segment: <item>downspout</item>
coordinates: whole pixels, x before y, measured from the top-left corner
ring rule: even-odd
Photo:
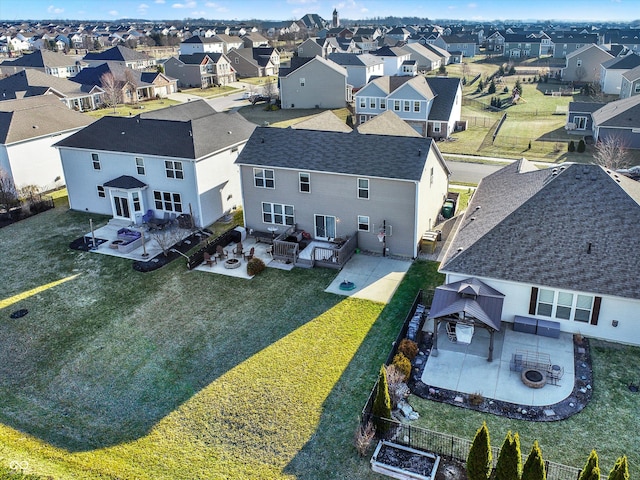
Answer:
[[[419,182],[414,181],[415,189],[414,214],[414,235],[413,254],[413,258],[418,258],[418,243],[419,235],[418,231],[419,211]]]

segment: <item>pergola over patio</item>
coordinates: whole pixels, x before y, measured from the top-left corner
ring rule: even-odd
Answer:
[[[475,278],[470,278],[436,287],[428,319],[434,319],[434,335],[431,355],[438,356],[438,329],[440,320],[448,323],[468,325],[475,327],[486,328],[490,334],[488,361],[493,361],[493,353],[494,333],[500,329],[502,310],[505,295]]]

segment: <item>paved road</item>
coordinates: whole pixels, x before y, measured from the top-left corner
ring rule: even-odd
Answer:
[[[500,165],[492,165],[477,163],[470,163],[458,161],[453,161],[446,159],[448,165],[452,173],[450,179],[450,183],[479,183],[482,178],[502,168]]]

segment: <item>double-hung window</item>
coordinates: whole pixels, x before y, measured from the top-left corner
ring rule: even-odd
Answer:
[[[358,178],[357,183],[358,188],[357,197],[360,199],[369,199],[369,179],[363,178]]]
[[[182,162],[178,161],[165,161],[165,166],[166,174],[167,178],[183,179],[184,178]]]
[[[400,100],[394,100],[393,109],[395,111],[400,111]]]
[[[404,110],[405,112],[409,112],[410,110],[410,101],[406,100],[402,103],[404,103]]]
[[[594,310],[594,297],[589,295],[584,295],[561,291],[556,291],[548,289],[539,289],[537,294],[536,315],[550,317],[565,320],[587,323],[591,320],[592,314]]]
[[[262,206],[263,222],[266,223],[289,226],[294,225],[295,221],[294,216],[294,207],[291,205],[286,205],[266,202],[262,202]]]
[[[357,217],[358,227],[358,231],[369,232],[370,230],[370,220],[369,216],[364,216],[358,215]]]
[[[310,173],[300,172],[299,175],[299,191],[303,193],[310,193]]]
[[[95,170],[101,170],[101,165],[99,157],[100,156],[96,153],[92,153],[91,155],[92,159],[92,163],[94,171]]]
[[[141,175],[145,175],[145,170],[144,159],[140,157],[136,157],[135,159],[136,169],[138,174]]]
[[[376,98],[374,97],[370,97],[369,102],[370,107],[369,108],[373,110],[376,108]]]
[[[386,110],[386,99],[382,98],[380,100],[380,109],[382,110]]]
[[[360,107],[361,108],[366,108],[366,97],[360,97],[360,103],[359,101]]]
[[[159,191],[153,191],[154,198],[155,208],[162,211],[182,213],[182,206],[181,195],[178,193]]]
[[[413,105],[414,105],[413,109],[416,113],[420,112],[420,101],[414,101]]]
[[[269,169],[253,168],[254,178],[254,186],[261,188],[267,188],[271,189],[275,188],[274,170]]]
[[[106,194],[105,189],[103,185],[98,185],[97,187],[97,191],[98,197],[103,198],[107,197],[106,196]]]

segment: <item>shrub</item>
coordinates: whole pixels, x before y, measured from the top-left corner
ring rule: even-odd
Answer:
[[[568,152],[574,152],[575,150],[575,144],[573,140],[571,140],[568,145]]]
[[[585,141],[582,139],[580,139],[580,140],[577,147],[577,151],[578,153],[582,153],[584,152],[586,148]]]
[[[517,432],[513,437],[510,430],[506,436],[499,453],[497,461],[494,480],[511,480],[520,478],[522,467],[522,463],[519,436]]]
[[[511,75],[514,75],[516,72],[515,66],[512,65],[509,71],[510,76]]]
[[[266,267],[264,263],[260,258],[254,257],[247,262],[247,274],[253,276],[263,271]]]
[[[492,462],[492,455],[490,445],[490,439],[488,429],[484,421],[483,424],[478,430],[475,436],[468,455],[466,467],[468,480],[487,480],[491,472]]]
[[[524,480],[546,480],[546,473],[541,451],[537,440],[535,440],[531,450],[523,467],[521,479]]]
[[[419,351],[418,344],[414,341],[404,337],[401,341],[398,347],[398,352],[404,354],[411,362],[416,357]]]
[[[376,394],[372,408],[372,413],[374,416],[374,423],[376,430],[383,434],[387,432],[390,426],[388,422],[381,419],[391,419],[391,403],[389,395],[385,366],[383,365],[380,370],[378,382],[377,383]]]
[[[375,428],[371,421],[368,421],[366,425],[358,425],[355,435],[354,442],[357,451],[360,456],[363,457],[367,456],[374,438],[375,438]]]
[[[478,392],[474,392],[476,393],[471,393],[469,396],[469,402],[471,405],[478,406],[482,404],[484,400],[482,393]]]
[[[399,353],[394,356],[392,363],[399,370],[403,373],[405,382],[410,376],[411,370],[411,362],[403,353]]]
[[[505,86],[503,89],[503,93],[508,93],[509,89],[508,86]]]
[[[609,475],[607,480],[629,480],[629,474],[627,460],[626,456],[622,456],[617,459],[614,466]]]
[[[596,451],[592,450],[582,471],[578,479],[579,480],[592,480],[593,478],[600,479],[599,460]],[[597,476],[595,475],[597,471]]]
[[[531,141],[531,139],[528,144],[528,150],[530,150],[532,146]]]
[[[496,91],[496,85],[493,79],[492,79],[489,85],[488,89],[488,93],[490,94],[494,94]]]
[[[388,389],[392,408],[397,408],[398,403],[409,395],[410,391],[407,385],[404,381],[404,373],[398,369],[398,367],[394,365],[390,365],[385,367],[387,377]]]

